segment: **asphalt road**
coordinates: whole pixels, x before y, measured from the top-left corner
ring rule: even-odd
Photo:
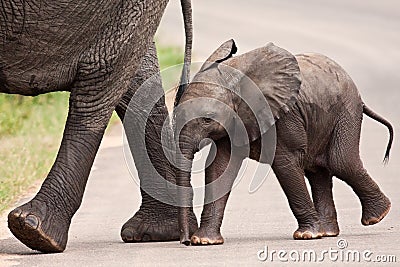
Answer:
[[[268,179],[258,191],[252,194],[248,192],[249,180],[256,163],[251,162],[247,165],[244,177],[232,192],[222,229],[225,240],[225,245],[210,247],[183,247],[177,242],[141,244],[125,244],[119,239],[120,226],[136,211],[140,204],[139,189],[127,170],[121,144],[121,128],[117,127],[105,138],[93,168],[81,208],[73,219],[67,249],[63,254],[47,255],[36,253],[26,248],[8,233],[5,218],[0,221],[0,265],[41,266],[121,266],[136,265],[140,266],[205,265],[246,265],[271,264],[271,257],[264,262],[258,261],[257,252],[267,246],[269,250],[284,250],[288,253],[292,251],[302,253],[306,249],[315,250],[319,255],[323,250],[360,251],[371,250],[371,260],[380,255],[394,255],[400,263],[400,174],[400,142],[395,141],[389,165],[383,167],[382,160],[388,137],[386,128],[366,117],[362,127],[361,152],[365,167],[392,201],[392,209],[386,218],[378,225],[365,227],[360,224],[361,210],[358,199],[347,185],[335,179],[334,186],[334,195],[341,231],[340,237],[309,241],[293,241],[291,236],[296,227],[296,222],[288,207],[287,201],[273,174],[269,175]],[[400,59],[400,3],[396,0],[375,1],[371,0],[344,0],[328,1],[308,0],[300,1],[278,0],[220,1],[202,0],[193,2],[195,31],[194,48],[195,59],[203,60],[224,41],[230,38],[235,39],[241,53],[271,42],[294,53],[317,52],[328,55],[344,67],[355,81],[364,100],[371,108],[391,121],[396,129],[400,129],[400,85],[399,63]],[[169,6],[159,29],[158,38],[161,43],[183,45],[183,37],[179,1],[172,1]],[[342,250],[338,249],[337,242],[340,238],[347,240],[348,247]],[[276,253],[272,264],[282,265]],[[334,264],[326,254],[324,264]],[[202,179],[199,173],[195,183],[201,183]],[[299,265],[307,265],[306,260]],[[287,254],[285,258],[292,262]]]

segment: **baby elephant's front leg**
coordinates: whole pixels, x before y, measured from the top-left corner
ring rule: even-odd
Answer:
[[[195,232],[191,238],[191,243],[194,245],[209,245],[222,244],[224,240],[220,232],[220,228],[222,223],[225,207],[234,181],[237,175],[244,157],[239,153],[231,153],[231,148],[228,137],[216,142],[216,146],[217,152],[214,160],[209,167],[207,167],[205,172],[206,182],[204,205],[201,220],[200,228]],[[207,163],[214,159],[212,156],[215,153],[210,153]]]

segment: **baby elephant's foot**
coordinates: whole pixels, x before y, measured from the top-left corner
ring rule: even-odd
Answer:
[[[333,220],[326,221],[322,221],[321,224],[321,228],[322,236],[325,237],[335,237],[339,235],[339,227],[336,219],[331,219]]]
[[[139,211],[130,219],[124,224],[121,230],[121,237],[124,242],[128,243],[158,241],[174,241],[180,239],[180,235],[178,223],[178,215],[176,207],[164,205],[166,206],[162,209],[155,207],[153,209],[141,207]],[[194,233],[198,227],[196,218],[193,212],[190,219],[190,234]]]
[[[374,199],[362,202],[362,216],[361,223],[364,225],[372,225],[377,223],[381,221],[388,213],[391,207],[391,203],[389,199],[384,195],[382,194],[378,199]]]
[[[47,253],[55,253],[64,251],[67,243],[68,235],[68,231],[70,224],[70,219],[61,219],[62,216],[49,208],[45,203],[43,203],[33,200],[11,211],[8,216],[8,226],[14,236],[31,249]]]
[[[297,240],[301,240],[316,239],[321,238],[323,235],[323,231],[322,233],[321,228],[318,224],[318,226],[300,226],[293,234],[293,238]]]
[[[214,245],[223,244],[224,240],[219,230],[213,229],[210,227],[200,227],[193,235],[191,238],[191,244],[194,245]]]

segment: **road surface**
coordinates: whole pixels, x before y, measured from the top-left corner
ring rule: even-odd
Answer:
[[[372,251],[371,260],[381,255],[394,255],[400,261],[400,142],[395,140],[389,165],[383,167],[382,160],[388,137],[387,128],[365,117],[362,130],[361,151],[365,167],[392,201],[392,209],[386,218],[378,225],[365,227],[360,224],[361,209],[358,199],[348,186],[336,179],[334,183],[334,195],[342,234],[337,238],[326,238],[310,241],[293,241],[291,236],[296,227],[296,223],[274,175],[270,174],[267,180],[257,192],[252,194],[248,193],[249,175],[255,166],[255,162],[250,162],[243,178],[231,195],[222,229],[225,240],[225,245],[210,247],[183,247],[177,242],[138,244],[124,244],[119,237],[120,226],[138,209],[140,203],[139,190],[127,169],[121,145],[122,133],[120,127],[116,127],[104,140],[90,177],[82,206],[74,218],[71,226],[68,245],[65,253],[54,255],[45,255],[31,251],[11,236],[7,231],[4,216],[0,224],[0,265],[39,266],[172,266],[202,265],[209,266],[271,264],[271,256],[262,263],[256,254],[267,246],[270,254],[273,249],[287,251],[285,258],[292,263],[288,255],[289,251],[294,256],[309,249],[320,253],[324,250],[355,251]],[[219,0],[202,0],[193,2],[195,31],[194,50],[195,60],[203,60],[226,39],[234,38],[241,53],[271,42],[294,53],[317,52],[330,56],[346,69],[358,86],[363,99],[370,107],[393,123],[396,129],[400,130],[400,77],[399,73],[400,51],[400,3],[396,0],[377,1],[371,0],[344,0],[328,1],[308,0],[300,1],[278,0],[251,0],[247,1]],[[161,43],[179,45],[184,44],[179,4],[178,0],[171,2],[161,24],[157,38]],[[347,248],[340,250],[336,244],[340,238],[348,242]],[[272,263],[282,264],[275,253]],[[324,264],[334,264],[326,254]],[[308,259],[299,265],[309,264]]]

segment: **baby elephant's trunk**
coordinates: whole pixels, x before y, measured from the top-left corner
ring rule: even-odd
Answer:
[[[190,180],[191,171],[195,150],[191,147],[189,148],[185,148],[181,150],[181,153],[177,152],[177,165],[178,169],[176,172],[176,179],[178,187],[178,200],[179,210],[178,214],[179,218],[180,238],[180,242],[186,246],[190,245],[190,238],[189,223],[191,210],[193,199],[193,191]],[[177,146],[177,151],[179,151],[179,143]]]

